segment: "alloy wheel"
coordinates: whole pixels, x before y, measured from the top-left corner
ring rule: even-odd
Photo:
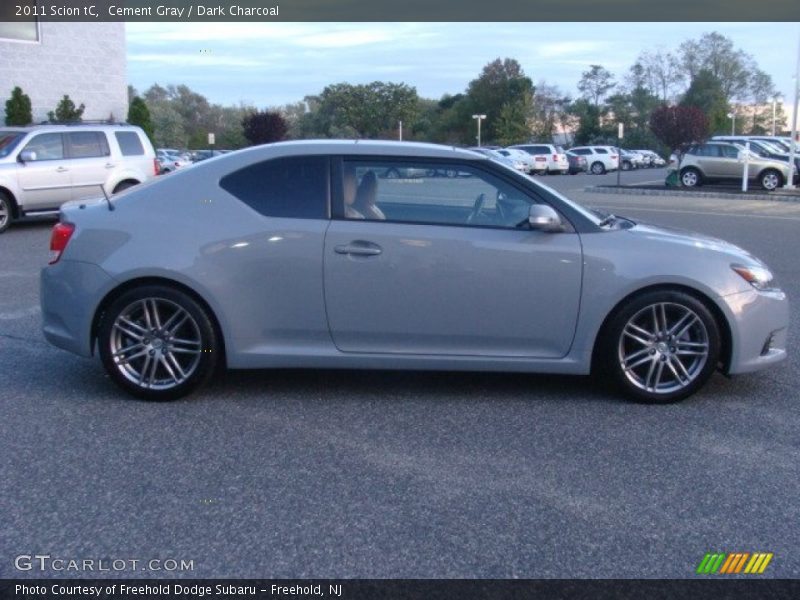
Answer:
[[[178,386],[191,377],[202,359],[203,345],[201,330],[197,322],[186,309],[167,299],[150,297],[135,301],[122,310],[114,321],[109,342],[111,357],[119,373],[130,382],[141,388],[149,390],[169,390]]]
[[[670,302],[660,302],[646,306],[634,314],[627,322],[623,329],[618,342],[618,361],[626,379],[637,388],[655,394],[669,394],[685,388],[694,382],[701,374],[708,360],[710,349],[709,335],[703,320],[693,310],[681,304]]]
[[[762,187],[768,191],[772,191],[778,188],[780,184],[780,179],[777,173],[771,171],[762,175]]]
[[[683,185],[687,187],[693,187],[697,185],[699,181],[698,176],[696,172],[692,170],[688,170],[682,174],[681,179]]]

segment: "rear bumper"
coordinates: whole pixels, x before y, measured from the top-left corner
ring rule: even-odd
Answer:
[[[732,344],[731,359],[728,372],[732,374],[745,373],[761,370],[786,359],[787,332],[789,323],[789,303],[785,293],[780,291],[760,292],[753,290],[724,297],[730,320]]]
[[[40,296],[43,324],[42,329],[45,338],[55,346],[86,357],[92,355],[91,327],[93,318],[101,300],[114,287],[114,280],[98,266],[93,264],[63,259],[57,263],[43,268],[40,275]]]

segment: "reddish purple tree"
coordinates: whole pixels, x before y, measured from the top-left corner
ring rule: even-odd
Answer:
[[[705,140],[708,135],[709,120],[703,111],[693,106],[671,106],[663,105],[653,111],[650,118],[650,128],[655,136],[672,150],[679,149],[682,145],[692,142]]]
[[[247,140],[253,145],[270,143],[284,140],[288,132],[288,125],[284,117],[279,112],[265,111],[255,111],[244,117],[242,121],[243,133]]]

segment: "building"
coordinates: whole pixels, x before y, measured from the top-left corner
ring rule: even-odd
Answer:
[[[121,22],[26,22],[22,23],[0,22],[0,117],[4,117],[5,100],[9,98],[13,88],[18,85],[31,99],[34,123],[46,120],[48,111],[53,111],[66,93],[78,107],[82,102],[85,106],[84,120],[107,119],[112,116],[120,121],[126,120],[128,107],[127,91],[125,25]]]

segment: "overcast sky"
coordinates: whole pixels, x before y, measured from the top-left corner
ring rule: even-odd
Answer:
[[[796,64],[800,23],[430,23],[131,23],[127,24],[128,80],[141,92],[154,83],[186,84],[216,103],[231,104],[242,101],[259,107],[276,106],[319,92],[326,85],[339,82],[364,83],[377,80],[403,82],[415,87],[421,96],[439,99],[444,93],[461,93],[487,62],[499,57],[516,58],[535,83],[543,79],[575,97],[577,81],[590,64],[602,64],[620,78],[643,50],[661,47],[674,50],[682,41],[716,30],[732,39],[737,47],[753,55],[761,68],[771,75],[779,91],[791,99],[794,95],[793,76]]]

